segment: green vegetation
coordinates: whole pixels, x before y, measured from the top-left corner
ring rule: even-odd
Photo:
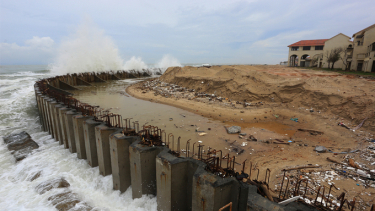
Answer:
[[[375,78],[375,74],[374,72],[370,72],[354,71],[347,71],[337,68],[332,69],[328,68],[324,68],[310,67],[293,67],[295,68],[302,69],[306,69],[319,71],[336,72],[341,74],[350,75],[357,75],[374,76]]]

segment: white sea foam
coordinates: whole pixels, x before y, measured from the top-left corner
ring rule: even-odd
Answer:
[[[1,74],[0,77],[17,77],[32,76],[43,76],[46,74],[40,73],[35,73],[31,71],[28,71],[24,72],[19,72],[11,74]]]
[[[71,153],[60,145],[45,132],[33,133],[32,138],[37,141],[41,147],[21,162],[15,165],[12,156],[7,150],[3,143],[0,146],[0,164],[2,168],[0,170],[0,196],[6,196],[6,200],[0,200],[0,207],[5,207],[9,210],[54,210],[46,198],[63,191],[58,189],[53,189],[42,195],[36,194],[35,187],[40,183],[49,179],[59,178],[64,177],[70,184],[69,189],[73,192],[78,194],[79,198],[98,210],[156,210],[156,197],[145,196],[136,200],[132,200],[131,191],[130,187],[123,195],[118,191],[113,191],[112,175],[104,177],[99,174],[98,167],[94,168],[90,167],[85,160],[79,160],[76,155]],[[37,179],[33,181],[27,180],[40,171],[42,175]]]
[[[146,69],[149,67],[145,64],[147,63],[144,63],[140,57],[133,57],[125,63],[124,68],[126,70],[134,70],[141,71],[142,69]]]
[[[17,77],[0,75],[0,83],[2,91],[0,91],[0,206],[0,210],[28,210],[32,211],[37,210],[56,210],[47,199],[52,195],[61,192],[61,190],[55,189],[40,195],[35,191],[35,187],[42,182],[52,178],[57,178],[64,177],[71,185],[69,189],[78,194],[79,198],[97,210],[156,210],[157,203],[155,196],[144,196],[139,199],[132,200],[130,187],[126,192],[122,194],[118,191],[113,191],[112,176],[108,176],[104,177],[99,174],[98,168],[92,168],[88,165],[86,160],[78,159],[76,154],[71,153],[60,145],[47,133],[41,131],[33,86],[37,79],[49,77],[49,73],[41,74],[27,74],[20,72],[16,72]],[[29,133],[34,140],[40,145],[39,149],[33,151],[32,155],[17,163],[3,142],[3,137],[11,133],[18,133],[24,131]],[[40,171],[42,172],[40,177],[32,182],[27,179],[33,175]],[[7,72],[13,72],[11,69]]]
[[[99,29],[93,22],[87,18],[77,27],[76,32],[62,41],[58,50],[58,55],[54,64],[51,65],[51,69],[53,73],[60,74],[82,72],[112,70],[119,70],[123,68],[123,61],[118,54],[118,50],[111,37],[106,35],[103,30]]]

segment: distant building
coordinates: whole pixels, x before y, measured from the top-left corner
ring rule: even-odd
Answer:
[[[328,68],[328,63],[324,55],[328,53],[333,49],[339,47],[346,49],[352,43],[350,40],[351,38],[341,33],[340,33],[335,36],[329,39],[306,40],[302,40],[298,42],[292,44],[287,47],[289,47],[288,64],[290,66],[313,67],[319,67]],[[345,68],[346,66],[345,61],[340,60],[335,63],[334,68]],[[344,57],[344,51],[341,56]]]
[[[375,72],[375,24],[374,24],[352,35],[353,41],[353,46],[347,51],[351,53],[347,60],[349,64],[350,70],[354,70],[368,72]]]
[[[280,62],[280,65],[287,66],[288,65],[288,61],[284,61]]]

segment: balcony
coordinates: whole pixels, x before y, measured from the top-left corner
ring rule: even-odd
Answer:
[[[357,59],[362,60],[365,58],[365,54],[357,54]]]

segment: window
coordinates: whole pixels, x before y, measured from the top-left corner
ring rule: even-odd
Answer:
[[[291,51],[298,51],[299,47],[293,47],[292,46]]]
[[[315,50],[323,50],[323,47],[325,46],[315,46]]]
[[[311,46],[303,46],[303,50],[310,50],[311,48]]]
[[[372,44],[372,51],[375,51],[375,42],[373,43]]]

